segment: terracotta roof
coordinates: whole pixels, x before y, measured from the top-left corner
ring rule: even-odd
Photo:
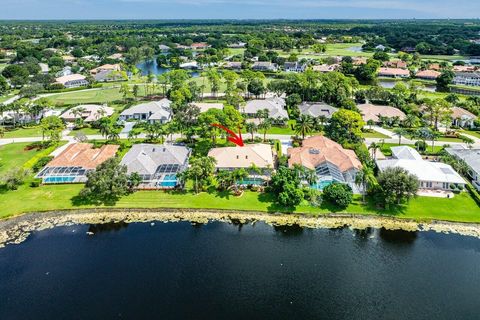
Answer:
[[[64,112],[60,117],[67,121],[73,121],[78,118],[83,118],[86,122],[90,122],[98,120],[102,117],[106,117],[110,116],[114,113],[114,109],[105,105],[97,105],[89,104],[87,105],[80,105],[72,108]],[[77,115],[74,111],[77,109],[83,110],[82,114]]]
[[[342,173],[351,169],[359,169],[362,167],[361,163],[353,150],[345,149],[338,143],[323,136],[314,136],[303,140],[303,147],[291,148],[288,149],[289,161],[288,159],[289,166],[293,166],[295,164],[299,164],[310,169],[314,169],[324,162],[328,161],[338,167]]]
[[[401,60],[397,60],[395,61],[386,61],[382,64],[386,67],[398,68],[405,69],[407,68],[407,63]]]
[[[416,73],[416,77],[419,78],[435,78],[435,79],[441,75],[441,72],[440,72],[433,70],[424,70]]]
[[[458,72],[473,72],[477,69],[476,68],[475,66],[467,65],[464,66],[460,65],[455,65],[457,66],[453,66],[453,71]]]
[[[452,110],[452,114],[451,115],[452,119],[458,119],[467,118],[476,119],[477,117],[472,113],[462,108],[458,107],[454,107],[450,110]]]
[[[81,167],[85,169],[95,169],[97,166],[110,158],[114,157],[119,147],[118,145],[105,145],[100,148],[93,148],[93,144],[85,143],[76,143],[70,145],[56,157],[45,166],[48,167]]]
[[[86,77],[80,74],[70,74],[72,75],[61,76],[63,77],[56,78],[56,82],[59,83],[64,84],[71,81],[81,80],[85,80],[86,78]]]
[[[216,168],[247,168],[254,164],[260,168],[274,167],[272,149],[270,145],[266,144],[252,144],[250,145],[246,145],[242,147],[232,147],[214,148],[209,151],[208,155],[216,159],[217,161]]]
[[[109,70],[110,71],[120,71],[121,69],[121,68],[120,64],[106,64],[101,66],[100,66],[91,70],[90,71],[91,74],[95,74],[101,71]]]
[[[378,72],[378,75],[391,76],[409,76],[410,74],[411,73],[407,70],[398,68],[388,68],[382,67],[384,68],[380,68]]]
[[[388,106],[375,105],[366,103],[368,104],[362,104],[357,106],[360,111],[365,122],[372,120],[377,123],[379,120],[378,114],[387,117],[393,117],[398,116],[401,120],[405,120],[406,116],[402,111],[396,108]]]

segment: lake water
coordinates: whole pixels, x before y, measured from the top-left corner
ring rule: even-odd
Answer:
[[[398,81],[390,80],[380,79],[379,78],[378,83],[381,87],[390,89],[394,87],[397,82]],[[425,84],[419,89],[422,90],[430,92],[435,92],[436,90],[436,86],[434,85]],[[405,83],[406,85],[408,84],[406,83]]]
[[[171,69],[169,68],[165,68],[157,64],[156,58],[152,60],[147,60],[140,63],[135,66],[140,70],[142,75],[145,76],[149,74],[150,73],[154,75],[159,75],[169,71]],[[194,71],[190,72],[190,73],[192,77],[197,77],[200,75],[199,72]]]
[[[299,227],[273,227],[260,223],[249,225],[214,223],[193,226],[185,222],[163,224],[158,222],[152,226],[148,224],[122,224],[69,226],[36,232],[24,243],[0,249],[0,319],[276,319],[478,319],[480,300],[480,240],[475,238],[424,232],[412,232],[377,230],[358,231],[347,229],[303,229]]]

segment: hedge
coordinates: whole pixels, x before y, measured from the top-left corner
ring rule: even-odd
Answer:
[[[466,188],[472,197],[479,206],[480,206],[480,195],[478,191],[469,183],[467,183],[466,186]]]

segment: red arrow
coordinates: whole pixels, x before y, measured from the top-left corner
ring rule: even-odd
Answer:
[[[245,146],[244,145],[243,140],[241,135],[241,131],[239,128],[239,135],[238,135],[231,130],[220,124],[215,123],[211,125],[214,126],[224,130],[230,135],[228,138],[228,140],[232,142],[241,147]]]

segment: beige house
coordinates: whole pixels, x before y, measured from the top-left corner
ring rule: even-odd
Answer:
[[[63,113],[60,117],[61,118],[66,121],[71,122],[81,118],[86,122],[93,122],[103,117],[109,117],[114,113],[114,109],[105,105],[97,105],[89,104],[87,105],[79,105],[68,110]]]
[[[376,123],[380,123],[379,116],[387,117],[389,118],[398,117],[402,122],[407,116],[400,110],[396,108],[388,106],[376,105],[367,103],[365,104],[356,105],[362,115],[363,120],[367,123],[370,119]]]
[[[402,78],[406,78],[410,77],[410,73],[407,69],[395,68],[383,67],[379,69],[378,74],[379,77],[383,77]]]
[[[248,170],[253,165],[257,167],[261,170],[261,174],[250,173],[249,180],[257,179],[256,183],[270,179],[270,171],[274,169],[274,156],[272,148],[269,144],[251,144],[240,147],[230,147],[214,148],[209,151],[208,156],[212,157],[217,161],[216,166],[217,171],[224,170],[229,170],[231,171],[242,168]]]
[[[60,83],[61,84],[66,88],[72,88],[84,86],[88,85],[89,83],[86,79],[86,77],[80,74],[70,74],[72,75],[67,75],[57,78],[56,79],[56,83]]]
[[[105,71],[121,71],[121,67],[120,64],[106,64],[90,70],[90,74],[94,75],[100,72]]]
[[[214,109],[223,110],[224,106],[223,103],[208,103],[194,102],[190,104],[193,106],[195,106],[199,108],[201,113],[203,113],[211,109]]]
[[[466,128],[470,128],[474,127],[474,123],[477,118],[474,114],[462,108],[458,107],[453,107],[451,116],[452,120],[452,124],[455,126]]]

